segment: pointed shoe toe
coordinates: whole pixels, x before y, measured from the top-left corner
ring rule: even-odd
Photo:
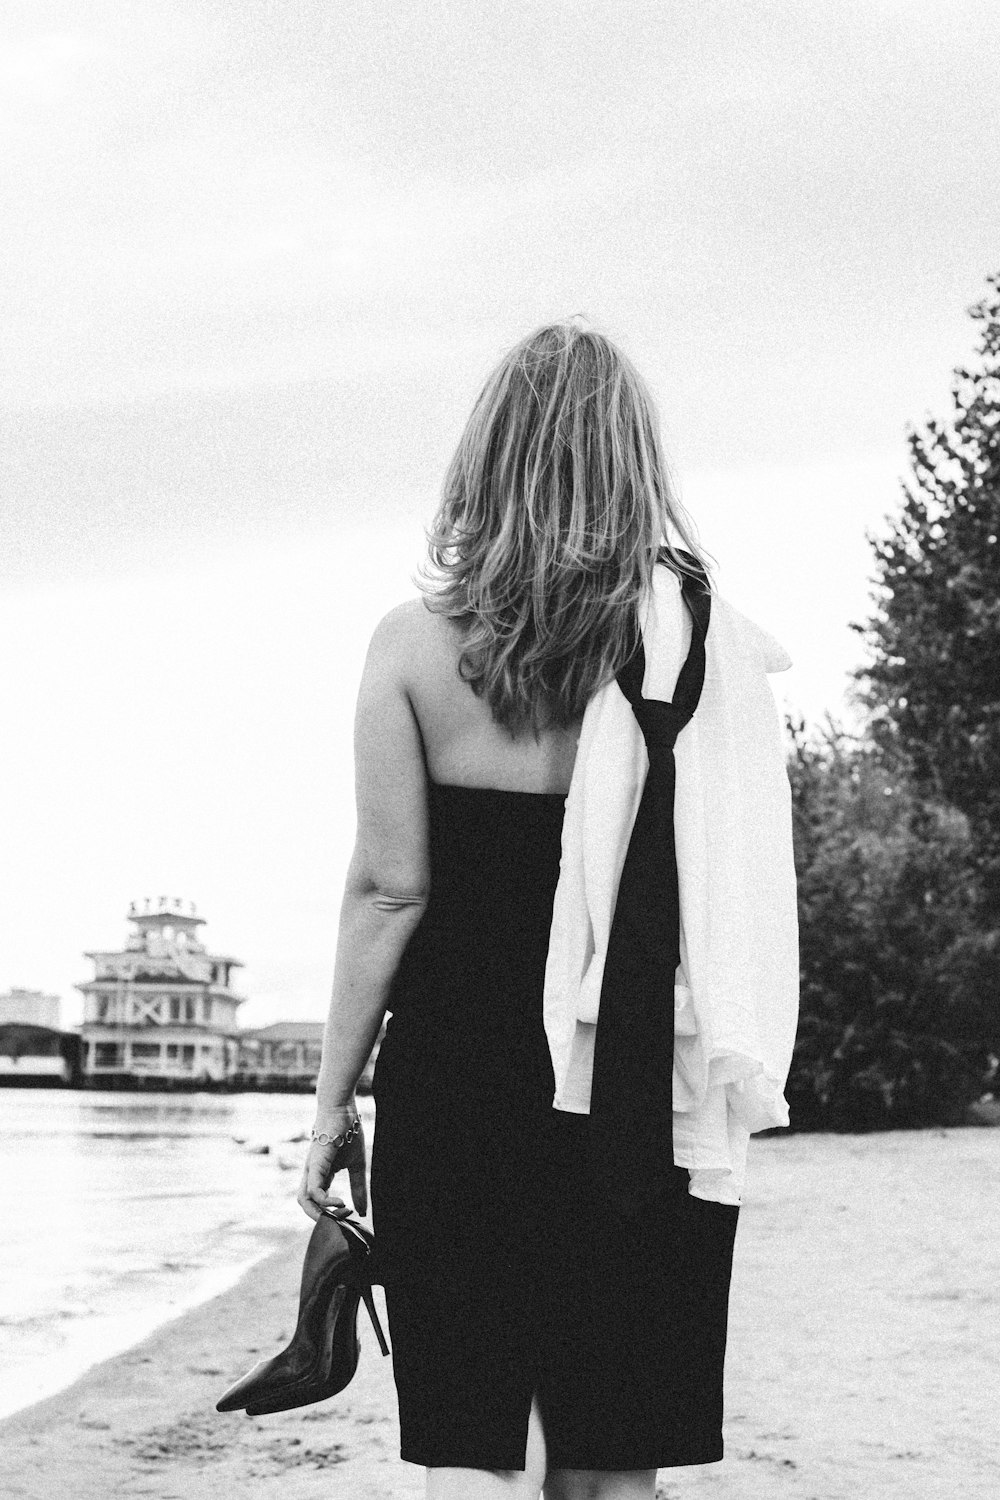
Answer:
[[[219,1412],[228,1412],[243,1409],[256,1396],[261,1399],[270,1384],[267,1377],[278,1361],[273,1358],[261,1362],[250,1371],[231,1385],[217,1402],[215,1408]]]

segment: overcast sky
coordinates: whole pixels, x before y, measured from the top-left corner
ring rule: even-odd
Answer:
[[[91,974],[83,949],[120,944],[129,901],[167,893],[198,902],[210,946],[244,960],[245,1021],[323,1015],[328,1000],[338,902],[353,831],[350,725],[364,645],[379,614],[409,593],[440,478],[481,381],[507,346],[540,322],[581,312],[628,351],[653,384],[684,501],[714,559],[722,592],[785,642],[795,666],[772,681],[780,705],[811,719],[850,716],[843,696],[861,645],[846,625],[868,613],[871,554],[864,535],[896,507],[908,424],[947,411],[951,367],[969,357],[975,332],[965,313],[1000,260],[998,35],[994,0],[645,0],[607,4],[330,4],[330,0],[8,3],[0,51],[2,277],[0,281],[0,549],[3,739],[0,755],[0,990],[13,983],[61,993],[67,1022],[80,1014],[73,985]]]

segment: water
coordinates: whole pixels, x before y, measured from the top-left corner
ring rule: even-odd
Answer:
[[[270,1248],[276,1230],[309,1227],[295,1200],[305,1145],[289,1139],[311,1125],[314,1103],[309,1095],[229,1095],[0,1090],[0,1279],[0,1417],[62,1389],[93,1364],[139,1341],[157,1326],[229,1286]],[[370,1147],[374,1105],[362,1098],[360,1108]],[[349,1200],[346,1174],[336,1178],[333,1189]],[[252,1147],[267,1143],[269,1155],[255,1154]]]

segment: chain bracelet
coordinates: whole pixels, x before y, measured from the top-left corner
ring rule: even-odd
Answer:
[[[332,1136],[325,1132],[319,1132],[313,1127],[311,1131],[311,1140],[324,1145],[333,1145],[338,1148],[349,1143],[361,1131],[361,1122],[360,1117],[356,1115],[346,1131]]]

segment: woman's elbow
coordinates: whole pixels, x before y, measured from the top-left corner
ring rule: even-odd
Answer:
[[[348,872],[347,895],[359,906],[379,912],[421,914],[427,904],[429,893],[429,883],[423,872],[398,870],[378,872],[355,863]]]
[[[376,910],[386,912],[411,912],[418,915],[422,913],[427,904],[427,893],[423,891],[415,891],[409,892],[376,888],[367,894],[369,902]]]

